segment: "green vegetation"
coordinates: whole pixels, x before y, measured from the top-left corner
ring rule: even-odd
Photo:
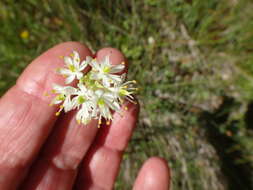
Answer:
[[[115,187],[117,189],[129,189],[140,166],[149,156],[158,155],[167,159],[172,170],[172,190],[194,190],[253,189],[253,72],[253,2],[249,0],[107,0],[57,0],[53,1],[45,0],[40,1],[32,0],[15,1],[11,0],[1,0],[0,8],[0,94],[4,93],[15,81],[21,72],[31,60],[53,45],[65,41],[73,40],[83,42],[94,50],[107,46],[115,47],[123,51],[131,64],[129,78],[134,78],[138,80],[141,89],[139,95],[141,111],[138,127],[130,144],[125,154],[121,172]]]

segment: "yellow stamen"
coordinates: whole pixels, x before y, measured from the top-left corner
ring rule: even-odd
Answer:
[[[125,65],[125,64],[124,60],[121,64],[124,65]]]
[[[81,124],[81,120],[77,120],[77,123],[80,124]]]
[[[123,111],[119,112],[118,112],[121,117],[123,117],[124,114],[121,112]]]
[[[136,105],[138,103],[136,101],[132,101],[132,103]]]
[[[98,127],[99,129],[102,125],[102,123],[98,123]]]
[[[110,71],[110,67],[104,67],[103,72],[105,73],[109,73]]]
[[[54,114],[57,116],[61,115],[60,114],[60,111],[59,111]]]
[[[61,68],[56,68],[55,70],[56,72],[60,72]]]
[[[77,71],[76,70],[74,65],[70,64],[71,65],[68,65],[69,70],[73,72]]]
[[[74,57],[74,54],[72,53],[69,55],[72,57]]]
[[[61,59],[63,59],[65,57],[61,55],[61,56],[58,57]]]
[[[106,123],[106,125],[110,125],[110,120],[107,120]]]
[[[43,96],[49,96],[48,92],[44,92]]]
[[[102,122],[101,117],[98,121],[98,128],[100,128],[102,124]]]
[[[60,109],[63,109],[65,107],[62,105],[60,105]]]
[[[127,105],[126,107],[125,105],[124,110],[126,110],[127,112],[128,108]]]
[[[98,105],[102,107],[105,105],[105,101],[104,100],[100,98],[98,101]]]

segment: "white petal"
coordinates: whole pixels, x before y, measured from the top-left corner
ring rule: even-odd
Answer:
[[[59,100],[55,99],[51,102],[54,104],[58,104],[62,103],[62,100]]]
[[[126,79],[126,75],[127,77],[126,73],[123,73],[121,76],[122,81],[123,83]]]
[[[90,75],[90,79],[97,80],[101,79],[100,74],[99,73],[91,72]]]
[[[77,120],[83,122],[81,123],[85,124],[89,123],[91,119],[91,114],[90,116],[89,110],[90,108],[88,103],[84,103],[83,105],[82,103],[82,107],[78,112],[76,116],[76,118]]]
[[[100,70],[100,66],[96,59],[94,59],[89,63],[92,68],[98,71]]]
[[[114,101],[110,101],[106,100],[107,105],[113,110],[115,111],[119,111],[120,110],[120,106],[119,103],[118,103]]]
[[[53,89],[58,92],[61,92],[64,88],[65,87],[55,84],[53,84]]]
[[[70,98],[71,97],[67,97],[64,102],[63,104],[64,108],[64,111],[67,112],[73,109],[73,103]]]
[[[73,64],[75,68],[79,68],[80,60],[80,58],[78,52],[74,51],[73,52]]]
[[[73,53],[73,58],[76,59],[80,59],[79,55],[80,54],[76,51],[71,52]]]
[[[70,65],[74,64],[73,63],[71,58],[67,56],[64,57],[64,61],[68,67],[68,65]]]
[[[84,115],[84,109],[81,108],[77,113],[76,118],[78,121],[81,121]]]
[[[84,60],[84,61],[81,62],[79,69],[79,71],[83,71],[87,66],[88,64],[88,62]]]
[[[86,59],[85,59],[87,62],[88,63],[92,61],[92,57],[90,56],[86,56]]]
[[[105,66],[111,66],[110,62],[109,55],[107,55],[104,60],[104,63],[101,63]]]
[[[113,109],[116,111],[120,111],[121,107],[120,109],[120,104],[117,102],[113,102],[111,106],[112,106],[112,110]]]
[[[110,79],[106,77],[105,76],[102,80],[103,85],[106,87],[110,87],[111,83],[111,79]]]
[[[86,87],[85,85],[84,87],[84,85],[80,83],[77,85],[80,90],[80,94],[84,95],[84,94],[89,92],[86,91],[88,91]]]
[[[89,64],[92,60],[92,57],[88,56],[87,55],[85,60],[81,62],[79,70],[81,71],[85,69]]]
[[[124,83],[123,82],[122,86],[126,86],[129,85],[134,84],[133,81],[128,81]]]
[[[58,73],[62,75],[66,75],[67,76],[72,74],[72,72],[68,69],[62,68],[58,70]]]
[[[111,74],[107,76],[111,78],[110,79],[114,81],[115,82],[119,83],[123,80],[122,79],[119,75],[114,75]]]
[[[75,78],[75,76],[73,75],[71,75],[65,79],[65,83],[68,84],[70,84]]]
[[[76,93],[77,89],[71,86],[66,86],[64,90],[64,93],[68,96]]]
[[[113,94],[111,93],[104,93],[103,97],[107,100],[111,102],[113,102],[114,98]]]
[[[76,75],[77,79],[81,79],[83,77],[83,73],[81,72],[76,72]]]
[[[116,65],[112,67],[111,66],[110,73],[117,73],[123,71],[125,67],[125,65],[121,64],[117,65]]]
[[[112,119],[111,113],[109,108],[106,106],[101,109],[100,110],[101,114],[106,120],[111,119]]]
[[[99,89],[97,90],[96,90],[94,94],[99,98],[103,95],[104,91],[100,89]]]
[[[78,101],[78,96],[77,96],[72,99],[72,103],[73,109],[77,108],[79,106],[78,103],[77,99]]]

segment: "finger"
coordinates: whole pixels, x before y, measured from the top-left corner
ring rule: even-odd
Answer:
[[[169,189],[170,177],[169,169],[167,164],[165,160],[162,159],[157,157],[154,157],[147,160],[142,167],[139,173],[134,185],[133,190],[144,190],[142,189],[149,190],[167,190]]]
[[[111,126],[102,126],[98,133],[95,143],[92,146],[84,160],[79,171],[78,178],[76,185],[76,189],[105,189],[105,190],[113,188],[114,182],[118,173],[119,168],[123,152],[125,150],[134,128],[135,128],[138,112],[138,105],[130,103],[127,103],[128,110],[123,109],[122,111],[123,117],[120,113],[115,113],[112,122]]]
[[[78,179],[76,183],[76,189],[89,189],[98,187],[105,189],[111,189],[113,185],[115,178],[117,174],[123,150],[124,150],[127,145],[129,139],[135,126],[138,113],[138,105],[127,103],[122,109],[123,116],[119,113],[114,114],[112,122],[110,126],[102,126],[99,131],[94,143],[88,153],[81,165],[81,169],[79,170]],[[105,56],[109,55],[112,62],[112,64],[119,64],[126,61],[122,53],[115,49],[109,48],[104,48],[97,53],[97,59],[103,60]],[[124,109],[127,105],[128,111]]]
[[[54,83],[63,84],[63,79],[59,76],[55,74],[55,69],[63,66],[62,61],[59,56],[69,55],[73,50],[77,50],[79,52],[83,52],[82,57],[91,53],[87,48],[79,43],[73,42],[66,42],[52,48],[37,58],[27,67],[18,80],[16,85],[9,90],[0,100],[0,118],[1,122],[0,127],[0,189],[14,189],[24,177],[32,161],[37,154],[48,135],[56,119],[54,114],[57,108],[48,106],[48,105],[52,98],[43,96],[44,92],[50,91],[53,82]]]
[[[53,132],[44,148],[44,150],[40,158],[34,165],[30,174],[27,179],[23,188],[26,189],[49,189],[57,186],[57,188],[62,189],[71,189],[76,176],[78,166],[81,161],[86,153],[92,142],[94,138],[97,131],[97,122],[95,121],[92,122],[87,126],[78,125],[75,119],[75,113],[70,114],[66,114],[56,125],[56,127]],[[105,48],[102,52],[103,56],[106,51],[110,56],[110,61],[114,64],[120,63],[123,59],[122,55],[118,53],[118,51],[112,48]],[[100,50],[97,54],[98,56],[98,60],[101,60],[101,55]]]

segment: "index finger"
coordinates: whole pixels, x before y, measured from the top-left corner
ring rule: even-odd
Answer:
[[[91,56],[92,54],[90,50],[82,44],[75,42],[67,42],[58,45],[48,50],[36,59],[27,67],[18,80],[16,85],[9,90],[0,100],[0,143],[1,141],[0,147],[0,189],[13,189],[18,186],[20,182],[25,176],[25,174],[28,170],[30,165],[34,158],[38,153],[41,147],[48,135],[56,119],[54,114],[57,108],[48,106],[48,104],[51,100],[51,97],[42,96],[44,93],[50,90],[53,83],[62,84],[64,83],[63,78],[55,74],[55,69],[62,66],[63,61],[58,57],[68,55],[74,50],[79,51],[82,60],[88,55]]]

